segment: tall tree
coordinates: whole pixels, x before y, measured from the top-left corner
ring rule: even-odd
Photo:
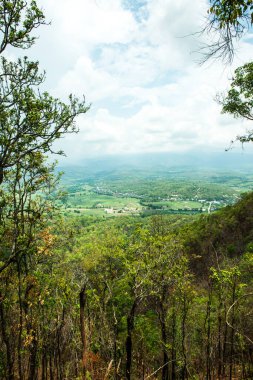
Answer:
[[[37,379],[41,350],[43,354],[43,376],[47,379],[47,361],[46,348],[50,348],[50,377],[54,376],[52,359],[54,355],[57,378],[63,378],[62,331],[65,321],[66,305],[61,303],[56,313],[54,327],[51,331],[54,338],[49,340],[42,307],[44,302],[41,297],[48,294],[38,275],[41,271],[41,262],[44,266],[44,272],[48,271],[47,264],[50,260],[46,253],[51,244],[52,239],[48,229],[48,223],[51,216],[50,206],[46,198],[54,184],[53,167],[47,163],[46,156],[54,151],[52,143],[66,133],[76,132],[75,117],[89,110],[84,100],[80,101],[70,94],[68,105],[52,97],[47,92],[41,93],[39,87],[45,79],[45,74],[39,72],[39,62],[32,62],[26,57],[10,62],[2,55],[0,61],[0,228],[0,340],[3,346],[1,353],[1,376],[6,379]],[[13,0],[9,1],[1,0],[0,5],[0,55],[10,46],[27,49],[36,41],[32,33],[38,26],[45,23],[45,16],[34,1]],[[52,346],[56,348],[52,352]],[[48,323],[53,322],[50,318]]]

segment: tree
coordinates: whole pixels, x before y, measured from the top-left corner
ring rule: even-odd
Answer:
[[[38,87],[45,79],[45,73],[39,73],[39,62],[30,62],[26,56],[16,62],[8,62],[6,58],[1,57],[0,68],[0,185],[3,181],[5,169],[12,167],[18,163],[24,158],[34,152],[39,151],[43,153],[52,152],[52,143],[63,134],[77,131],[74,122],[76,116],[87,111],[89,107],[85,106],[85,100],[80,102],[74,96],[70,95],[68,105],[54,98],[47,93],[40,93]],[[25,49],[30,48],[37,38],[30,34],[38,27],[46,23],[44,14],[38,7],[35,0],[26,2],[22,0],[16,0],[10,1],[0,0],[0,54],[9,46]]]
[[[218,102],[222,105],[222,113],[227,113],[232,115],[236,118],[244,118],[248,120],[253,121],[253,62],[251,62],[239,67],[235,71],[234,77],[232,80],[231,87],[226,96],[222,95],[217,97]],[[246,133],[247,134],[241,136],[237,136],[236,140],[238,140],[243,143],[253,141],[253,131],[251,130]]]
[[[41,25],[45,24],[45,17],[42,11],[37,7],[36,1],[32,0],[27,1],[19,0],[0,0],[0,54],[5,50],[8,45],[19,48],[26,49],[30,47],[35,41],[36,37],[31,36],[31,32],[35,29]]]
[[[213,33],[217,36],[215,40],[203,48],[204,58],[204,62],[210,58],[222,59],[225,63],[231,63],[234,56],[234,40],[238,41],[248,29],[249,29],[253,22],[253,0],[210,0],[210,7],[208,10],[207,24],[202,32],[209,34]]]
[[[15,201],[15,197],[11,197],[8,205],[6,191],[8,187],[11,195],[17,191],[16,185],[25,176],[32,179],[35,168],[43,183],[46,177],[44,155],[53,152],[52,143],[66,133],[76,132],[75,119],[79,114],[84,113],[90,108],[85,105],[85,100],[79,101],[75,96],[69,95],[69,104],[64,103],[45,92],[40,94],[39,85],[45,80],[45,74],[39,72],[38,62],[31,62],[25,57],[14,62],[8,62],[6,58],[0,57],[0,185],[3,184],[3,190],[0,195],[0,213],[2,221],[6,214],[5,210],[13,209],[13,215],[18,215],[21,204]],[[37,6],[35,1],[27,2],[16,0],[14,1],[0,1],[0,13],[2,17],[0,22],[1,40],[1,47],[0,52],[4,51],[8,45],[23,48],[28,48],[34,43],[35,37],[31,36],[31,32],[40,25],[45,23],[45,18],[41,10]],[[16,258],[13,249],[10,255],[0,256],[4,263],[1,267],[2,271]],[[22,184],[24,194],[31,194],[38,190],[37,184],[32,191],[28,181],[23,180]],[[10,181],[11,173],[16,177],[17,181]]]
[[[207,24],[203,31],[209,34],[213,33],[219,36],[211,44],[207,44],[202,50],[204,54],[203,63],[211,58],[221,59],[226,63],[232,63],[235,50],[233,41],[237,41],[249,30],[253,23],[253,0],[210,0],[210,7],[208,10],[208,19]],[[252,111],[253,103],[252,91],[253,87],[253,64],[250,62],[237,68],[235,72],[235,76],[232,80],[231,87],[226,96],[222,95],[217,96],[217,100],[222,106],[222,113],[227,113],[231,114],[235,117],[241,117],[249,120],[253,120],[253,115]],[[244,135],[235,138],[242,143],[252,141],[253,139],[253,132],[249,131]]]
[[[0,59],[0,261],[0,336],[1,354],[0,377],[11,380],[16,378],[20,380],[37,378],[39,362],[42,358],[42,379],[46,378],[48,356],[45,350],[49,349],[50,375],[52,379],[52,356],[55,360],[59,378],[63,378],[62,339],[62,330],[66,320],[65,315],[68,305],[65,301],[65,283],[60,303],[57,299],[57,308],[51,308],[48,320],[44,316],[43,304],[48,292],[46,283],[41,282],[41,278],[46,275],[52,261],[48,252],[52,250],[53,237],[50,233],[49,221],[52,214],[52,209],[47,199],[55,184],[53,168],[47,161],[47,154],[54,153],[52,143],[66,133],[76,132],[75,117],[89,110],[84,100],[80,101],[70,94],[68,105],[52,97],[47,92],[41,93],[39,87],[45,79],[45,74],[39,72],[39,62],[30,62],[27,57],[8,62],[3,55]],[[35,38],[31,33],[40,25],[45,23],[45,17],[34,1],[14,0],[10,1],[0,0],[0,55],[9,46],[26,49],[34,43]],[[48,327],[51,322],[55,325],[51,327],[52,339],[48,339]],[[53,322],[51,316],[53,310],[56,317]],[[57,297],[52,297],[48,305],[50,309],[50,302]]]
[[[26,57],[22,60],[20,59],[16,62],[8,62],[2,56],[1,61],[0,88],[0,184],[2,183],[5,169],[12,167],[34,152],[41,152],[43,153],[52,152],[52,146],[53,142],[64,134],[77,131],[74,121],[76,116],[87,111],[90,108],[86,106],[84,101],[80,102],[74,96],[70,95],[68,105],[52,97],[46,92],[41,94],[37,88],[44,79],[44,75],[39,73],[38,62],[30,62]]]

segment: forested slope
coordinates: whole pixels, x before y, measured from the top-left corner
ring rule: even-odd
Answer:
[[[193,264],[192,268],[197,276],[208,274],[210,266],[215,265],[219,262],[225,259],[229,259],[240,260],[246,251],[250,251],[253,240],[253,194],[249,193],[242,196],[242,199],[233,206],[228,206],[217,212],[201,218],[195,222],[184,228],[180,231],[180,235],[184,240],[185,249],[190,257],[197,255],[198,257],[194,262],[191,260]]]
[[[253,267],[252,212],[253,194],[248,194],[234,206],[228,207],[214,214],[189,222],[189,218],[161,216],[149,218],[117,218],[105,221],[81,217],[65,219],[57,213],[39,233],[39,238],[32,248],[2,271],[0,312],[1,334],[1,379],[20,378],[59,379],[89,378],[96,379],[205,379],[248,379],[252,378],[253,323],[252,318],[252,275]]]

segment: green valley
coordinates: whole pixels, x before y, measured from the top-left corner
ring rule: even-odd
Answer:
[[[200,169],[178,168],[156,171],[152,168],[144,170],[139,168],[132,173],[126,169],[114,169],[95,172],[90,177],[85,170],[73,168],[68,168],[62,178],[60,190],[55,196],[55,203],[65,215],[77,213],[107,217],[123,215],[135,215],[170,214],[193,214],[210,213],[227,205],[235,203],[242,193],[249,191],[253,188],[253,177],[249,169],[243,174],[237,171],[224,171],[217,169]]]

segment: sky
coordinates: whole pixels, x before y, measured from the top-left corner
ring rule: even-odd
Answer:
[[[207,0],[38,0],[51,26],[40,27],[36,32],[39,38],[35,46],[26,53],[29,57],[40,61],[41,68],[46,70],[47,78],[44,86],[51,94],[65,100],[71,92],[81,98],[85,96],[87,104],[91,104],[90,110],[76,120],[79,130],[79,135],[69,135],[58,143],[58,147],[65,151],[69,159],[74,161],[89,157],[97,157],[108,154],[121,154],[155,152],[183,152],[200,149],[222,151],[229,146],[230,141],[250,127],[246,122],[220,113],[220,106],[214,101],[215,95],[227,89],[234,69],[252,59],[253,46],[249,42],[251,35],[245,36],[238,46],[236,56],[232,66],[227,67],[218,61],[199,66],[200,57],[199,48],[206,37],[196,34],[205,24]]]

